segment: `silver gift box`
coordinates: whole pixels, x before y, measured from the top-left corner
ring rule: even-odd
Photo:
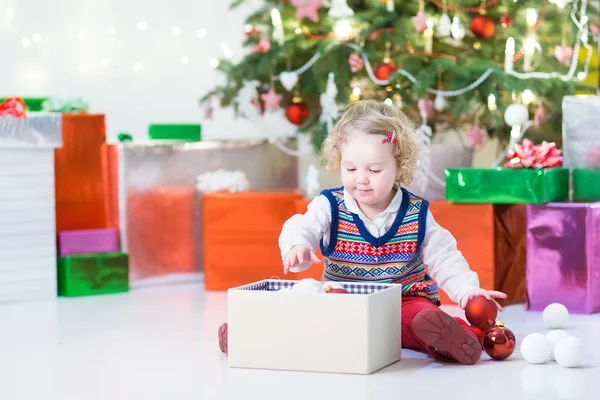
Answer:
[[[0,147],[7,148],[55,148],[62,147],[62,114],[50,112],[28,112],[25,118],[16,118],[12,116],[0,116]]]
[[[249,182],[251,191],[295,191],[298,187],[298,162],[296,157],[285,154],[272,141],[266,140],[245,141],[177,143],[169,142],[127,143],[120,145],[119,156],[119,186],[121,245],[123,250],[130,255],[130,280],[134,282],[174,275],[196,274],[202,271],[201,226],[201,193],[196,192],[196,179],[198,175],[220,169],[244,171]],[[283,141],[288,148],[297,148],[296,139],[288,139]]]
[[[598,166],[598,157],[600,154],[600,96],[592,95],[577,95],[573,96],[565,96],[562,103],[563,113],[563,148],[564,166],[568,168]]]

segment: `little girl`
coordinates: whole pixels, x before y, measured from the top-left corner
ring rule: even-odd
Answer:
[[[471,271],[465,259],[457,249],[455,240],[449,232],[438,225],[429,211],[427,201],[409,192],[403,187],[412,181],[417,162],[418,148],[415,130],[406,117],[395,107],[374,101],[359,101],[350,104],[339,119],[322,147],[327,170],[340,172],[343,187],[324,191],[310,203],[306,213],[293,216],[284,224],[279,241],[285,273],[302,271],[321,260],[314,254],[319,245],[325,262],[324,279],[335,281],[362,281],[402,284],[402,347],[423,351],[438,360],[455,361],[464,364],[474,364],[479,360],[482,349],[475,332],[462,318],[453,318],[440,309],[438,285],[463,308],[472,297],[483,296],[489,299],[507,297],[504,293],[481,289],[475,272]]]

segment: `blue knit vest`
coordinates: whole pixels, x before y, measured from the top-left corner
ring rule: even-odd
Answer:
[[[420,247],[425,235],[428,202],[402,188],[402,201],[392,226],[384,235],[378,238],[371,235],[358,215],[350,212],[345,205],[343,188],[323,190],[322,194],[330,201],[332,219],[329,243],[326,248],[321,239],[321,249],[325,264],[324,278],[333,281],[355,281],[383,283],[402,283],[403,296],[419,296],[427,298],[435,304],[440,305],[438,286],[435,281],[426,273],[424,264],[419,254]]]

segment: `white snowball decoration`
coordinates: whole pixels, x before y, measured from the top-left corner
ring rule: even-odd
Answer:
[[[569,318],[569,313],[567,309],[563,304],[557,303],[552,303],[545,308],[543,312],[543,319],[547,327],[551,329],[559,329],[564,327],[567,322]]]
[[[528,335],[522,340],[520,348],[523,358],[528,362],[534,364],[540,364],[549,360],[552,349],[552,345],[544,335],[540,333],[533,333]]]
[[[554,349],[554,356],[558,364],[567,368],[571,368],[581,366],[584,360],[585,354],[585,350],[583,342],[579,338],[572,336],[568,336],[558,341]]]
[[[570,336],[566,331],[560,330],[553,330],[546,334],[546,337],[551,344],[552,346],[552,351],[550,357],[550,359],[554,359],[554,355],[553,351],[555,346],[558,341],[566,337]]]
[[[519,103],[515,103],[508,106],[505,111],[504,118],[506,123],[511,127],[516,125],[521,126],[527,122],[529,118],[529,113],[527,107],[524,105]]]
[[[324,293],[324,289],[320,282],[319,282],[314,279],[310,278],[306,278],[301,280],[292,287],[292,291],[302,293]]]

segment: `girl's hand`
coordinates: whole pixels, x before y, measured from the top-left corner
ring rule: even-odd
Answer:
[[[284,260],[284,274],[287,274],[291,268],[299,264],[310,261],[314,263],[320,263],[321,261],[317,256],[308,246],[304,245],[297,245],[292,248],[287,254]]]
[[[489,300],[495,301],[494,302],[499,311],[503,310],[501,306],[493,299],[498,298],[503,299],[507,297],[505,293],[497,291],[490,291],[483,289],[478,288],[471,291],[464,295],[460,302],[460,307],[464,310],[469,300],[475,297],[482,296]]]

